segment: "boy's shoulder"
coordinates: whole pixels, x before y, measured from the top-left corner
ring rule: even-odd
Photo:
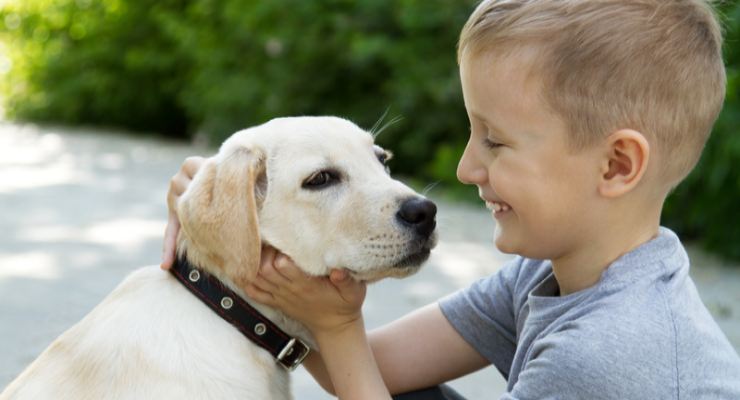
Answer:
[[[616,293],[615,289],[629,289],[629,284],[641,282],[654,283],[655,279],[663,281],[665,276],[672,277],[677,274],[688,275],[689,261],[688,256],[678,236],[668,228],[661,227],[657,236],[623,255],[609,265],[596,286],[587,290],[600,289],[608,289],[612,293]],[[507,280],[514,290],[529,293],[544,282],[552,272],[552,263],[548,260],[533,259],[517,256],[504,266],[501,271],[502,279]]]
[[[689,261],[685,251],[676,235],[664,227],[658,237],[620,258],[605,272],[600,283],[585,293],[552,325],[552,329],[537,346],[552,349],[555,357],[568,357],[580,370],[609,376],[604,387],[613,382],[616,391],[620,380],[632,381],[638,387],[641,379],[656,391],[655,382],[661,382],[674,393],[684,393],[689,398],[705,398],[709,380],[713,380],[718,387],[718,393],[740,394],[740,358],[704,305],[689,274]],[[650,398],[657,393],[642,393],[642,398]],[[569,371],[554,371],[559,374]]]
[[[740,357],[701,301],[690,278],[686,277],[661,283],[648,284],[636,283],[634,287],[616,286],[614,291],[602,289],[604,294],[588,299],[564,315],[562,320],[553,323],[553,329],[533,344],[532,352],[544,355],[549,351],[549,359],[562,361],[550,373],[552,379],[567,378],[572,385],[584,385],[583,391],[598,378],[600,390],[616,394],[622,392],[616,398],[663,398],[678,392],[689,398],[740,398]]]

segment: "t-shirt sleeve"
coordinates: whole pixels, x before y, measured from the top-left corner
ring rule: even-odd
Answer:
[[[522,260],[518,256],[495,274],[477,281],[469,287],[461,290],[440,300],[439,305],[442,312],[457,332],[474,348],[485,358],[490,361],[507,379],[510,370],[516,349],[516,328],[515,301],[514,292]]]

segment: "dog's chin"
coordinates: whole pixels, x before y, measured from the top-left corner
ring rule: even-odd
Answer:
[[[386,278],[405,278],[418,272],[424,262],[428,260],[431,248],[424,248],[416,252],[407,255],[392,264],[388,266],[380,266],[368,271],[350,271],[350,275],[356,280],[368,282],[374,282]]]
[[[427,247],[423,247],[423,248],[416,252],[410,254],[395,263],[391,268],[394,269],[401,269],[414,268],[418,269],[421,265],[423,263],[428,260],[430,255],[431,249]]]

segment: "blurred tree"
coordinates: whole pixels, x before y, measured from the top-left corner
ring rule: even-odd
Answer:
[[[366,127],[371,127],[388,107],[391,115],[401,115],[403,119],[379,137],[381,143],[390,144],[400,156],[395,165],[404,172],[430,177],[426,170],[432,167],[436,148],[446,142],[458,149],[466,134],[465,117],[458,80],[454,48],[459,31],[474,2],[390,0],[333,0],[317,1],[286,0],[267,2],[195,0],[183,14],[172,14],[166,22],[168,33],[177,40],[183,53],[189,54],[192,73],[179,97],[196,125],[217,142],[239,128],[261,122],[278,115],[327,114],[344,116]]]
[[[186,132],[188,119],[176,98],[183,81],[181,55],[173,51],[175,47],[172,39],[162,33],[157,17],[165,10],[177,10],[186,0],[161,0],[152,6],[149,2],[114,0],[29,0],[5,3],[0,11],[6,30],[0,38],[4,43],[5,55],[12,65],[2,84],[5,100],[6,113],[11,117],[40,121],[118,126],[134,130],[180,135]]]
[[[369,129],[385,111],[403,118],[379,135],[378,142],[393,149],[398,156],[392,162],[393,170],[423,180],[455,184],[455,167],[467,139],[468,129],[457,72],[455,49],[458,33],[478,0],[277,0],[273,1],[227,0],[7,0],[0,2],[0,21],[5,29],[0,32],[0,87],[6,113],[11,118],[65,123],[108,125],[184,137],[197,135],[217,144],[234,131],[283,115],[326,114],[344,116]],[[736,205],[740,196],[740,139],[736,133],[740,115],[738,88],[740,7],[736,1],[725,1],[720,8],[727,20],[726,54],[729,78],[727,103],[698,167],[668,200],[663,217],[664,224],[722,254],[740,260],[740,217]],[[475,190],[468,188],[466,195],[474,199]]]

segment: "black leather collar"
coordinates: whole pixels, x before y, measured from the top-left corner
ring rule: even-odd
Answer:
[[[170,270],[173,274],[185,287],[205,304],[237,329],[248,338],[272,354],[278,363],[287,369],[292,371],[303,361],[310,351],[309,347],[299,339],[290,336],[279,328],[217,279],[209,274],[196,268],[183,258],[179,258]]]

